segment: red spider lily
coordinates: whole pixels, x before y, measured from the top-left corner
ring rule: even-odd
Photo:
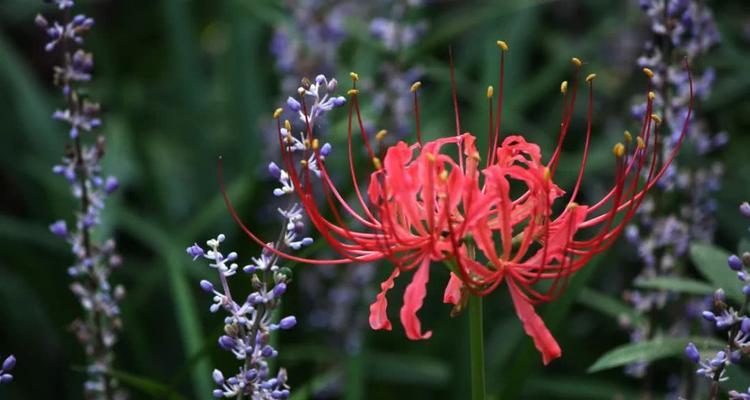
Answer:
[[[527,334],[531,336],[545,364],[561,355],[561,349],[534,309],[534,305],[552,300],[562,293],[571,274],[584,266],[594,256],[610,247],[634,214],[648,191],[656,184],[676,155],[686,133],[692,109],[692,80],[690,106],[678,143],[664,160],[658,160],[660,118],[653,113],[653,95],[649,81],[647,108],[639,134],[635,139],[628,133],[624,144],[615,145],[615,179],[609,192],[596,203],[587,206],[576,202],[585,171],[590,142],[594,74],[587,76],[588,102],[584,150],[577,179],[569,194],[554,183],[554,176],[571,121],[577,92],[577,78],[569,90],[567,81],[562,83],[563,109],[558,141],[550,159],[545,164],[539,147],[514,134],[501,139],[502,95],[506,44],[500,41],[499,95],[496,110],[493,106],[493,88],[488,88],[489,118],[489,137],[484,166],[472,135],[461,131],[452,60],[451,73],[456,130],[456,135],[422,144],[417,96],[420,83],[413,85],[417,143],[410,145],[400,142],[377,155],[362,122],[355,73],[350,96],[348,135],[349,170],[357,204],[349,205],[331,180],[309,122],[306,127],[308,150],[313,152],[320,174],[322,200],[313,194],[316,181],[311,177],[307,153],[298,165],[288,148],[277,113],[280,149],[296,193],[311,222],[341,258],[326,260],[300,258],[270,247],[243,225],[225,194],[225,200],[235,220],[253,240],[281,257],[314,264],[365,262],[387,259],[395,265],[370,308],[370,324],[373,329],[392,329],[387,314],[386,294],[401,273],[414,271],[411,283],[406,288],[400,317],[408,339],[427,339],[432,332],[423,332],[417,314],[425,297],[430,265],[434,260],[451,266],[450,278],[443,299],[461,309],[467,295],[486,296],[506,281],[515,308]],[[360,190],[352,156],[353,124],[355,114],[358,127],[374,167],[366,194]],[[574,57],[575,77],[583,64]],[[380,145],[383,134],[378,132],[376,139]],[[652,71],[643,69],[650,79]],[[307,114],[303,96],[301,106]]]

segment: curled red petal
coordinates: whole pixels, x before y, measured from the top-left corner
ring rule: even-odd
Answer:
[[[381,292],[376,296],[376,300],[371,304],[370,309],[369,323],[372,329],[377,330],[383,329],[387,330],[391,330],[392,326],[387,316],[387,302],[386,295],[387,291],[393,288],[395,278],[399,275],[400,271],[399,268],[395,268],[389,277],[381,283]]]
[[[426,284],[429,279],[429,269],[430,259],[425,257],[415,273],[410,284],[408,285],[404,294],[404,303],[400,312],[401,321],[406,333],[407,337],[412,340],[427,339],[431,337],[432,333],[430,330],[422,334],[421,323],[416,314],[422,306],[426,293]]]
[[[546,365],[553,360],[561,356],[561,349],[556,341],[542,320],[535,311],[533,307],[514,284],[509,284],[510,293],[518,316],[522,322],[525,332],[532,338],[536,348],[542,353],[543,363]]]
[[[449,281],[445,289],[443,301],[447,304],[451,304],[456,305],[460,303],[461,297],[461,290],[463,287],[463,283],[460,278],[451,272]]]

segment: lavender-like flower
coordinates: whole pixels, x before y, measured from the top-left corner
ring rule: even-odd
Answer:
[[[16,360],[13,355],[9,355],[3,362],[0,366],[0,384],[6,384],[12,382],[14,378],[11,372],[14,368],[16,364]]]
[[[715,230],[714,214],[716,207],[714,193],[719,190],[723,164],[702,162],[694,167],[677,159],[671,166],[652,195],[645,199],[639,211],[638,223],[627,227],[626,237],[638,250],[638,255],[644,265],[639,278],[681,275],[685,269],[681,267],[692,241],[712,242]],[[686,57],[692,66],[695,60],[706,53],[720,41],[710,9],[702,2],[694,0],[640,0],[639,4],[648,17],[653,38],[646,43],[645,50],[637,64],[651,72],[655,95],[654,106],[663,117],[662,158],[667,157],[677,145],[690,101],[690,84],[682,62]],[[692,117],[686,141],[702,158],[724,147],[728,140],[727,133],[711,134],[705,121]],[[663,291],[631,291],[625,295],[639,313],[654,313],[670,304],[679,302],[680,295]],[[693,73],[693,87],[698,102],[708,96],[716,74],[710,67],[701,74]],[[632,328],[634,341],[647,340],[661,328],[648,324]],[[650,323],[658,322],[670,325],[664,328],[676,333],[687,334],[689,324],[664,318],[649,319]],[[645,375],[648,363],[637,363],[625,369],[628,374],[639,377]],[[631,111],[639,119],[645,111],[645,103],[637,103]],[[719,315],[717,324],[725,322],[724,316]],[[666,199],[675,199],[676,203],[668,203]]]
[[[710,399],[716,399],[719,392],[719,383],[727,380],[726,371],[731,365],[740,363],[750,355],[750,317],[748,313],[748,303],[750,303],[750,285],[746,284],[742,291],[745,296],[745,300],[740,310],[736,310],[726,303],[726,296],[723,290],[719,289],[715,292],[710,307],[702,313],[703,318],[714,325],[719,330],[726,331],[727,343],[725,347],[717,352],[712,358],[707,358],[701,361],[701,356],[699,351],[693,343],[689,343],[685,350],[686,357],[694,363],[700,365],[695,374],[707,378],[710,382]],[[747,270],[750,269],[750,253],[746,253],[741,257],[732,254],[728,259],[726,267],[737,273],[739,280],[746,283],[750,281]],[[733,390],[728,392],[729,399],[750,399],[750,391],[743,393]],[[740,205],[740,212],[743,216],[750,217],[745,211],[747,202]]]
[[[224,334],[218,340],[219,347],[234,354],[237,359],[244,361],[234,376],[226,377],[220,370],[214,370],[212,377],[218,387],[213,392],[214,397],[264,399],[286,399],[290,393],[286,372],[283,368],[274,376],[269,372],[268,359],[277,357],[277,351],[270,344],[270,335],[273,331],[290,329],[298,323],[295,316],[287,316],[273,323],[273,311],[277,309],[290,281],[291,271],[277,265],[278,257],[271,249],[285,251],[298,250],[313,243],[313,238],[304,236],[305,228],[303,210],[298,203],[290,201],[286,207],[277,210],[283,221],[279,238],[276,243],[267,243],[258,257],[252,258],[250,263],[242,267],[241,271],[250,276],[252,292],[245,297],[233,297],[228,279],[238,273],[237,253],[233,252],[225,255],[218,250],[225,238],[223,234],[206,242],[208,251],[195,243],[186,249],[187,254],[195,260],[199,258],[210,260],[209,266],[217,270],[220,284],[218,289],[211,282],[204,280],[200,282],[201,289],[213,296],[213,303],[210,308],[211,312],[226,311]],[[317,176],[321,176],[314,150],[323,158],[331,153],[333,147],[326,142],[321,146],[318,140],[311,142],[305,138],[307,129],[313,129],[318,119],[327,112],[344,104],[346,99],[335,95],[336,81],[319,74],[313,82],[305,82],[297,90],[297,98],[289,97],[286,102],[289,111],[296,114],[305,129],[296,134],[291,122],[287,120],[278,126],[278,141],[292,157],[300,158],[301,163],[292,163],[313,172]],[[275,197],[283,197],[294,192],[289,172],[272,161],[268,166],[269,173],[281,186],[272,190]],[[277,109],[273,115],[279,119],[284,109]]]
[[[279,305],[289,279],[289,274],[275,264],[276,259],[268,250],[264,250],[259,258],[252,259],[253,263],[242,268],[243,272],[250,276],[252,291],[248,296],[233,297],[228,279],[238,273],[239,267],[236,261],[239,255],[234,252],[225,255],[218,250],[226,237],[221,234],[215,238],[207,241],[208,251],[195,244],[187,249],[187,253],[194,258],[201,257],[211,261],[209,266],[217,271],[220,284],[218,288],[206,279],[200,282],[201,289],[213,296],[213,303],[210,308],[211,313],[222,310],[226,313],[224,333],[218,340],[219,347],[234,354],[237,359],[243,361],[236,374],[226,377],[221,371],[214,369],[212,376],[217,386],[212,395],[217,398],[284,399],[289,397],[289,387],[286,383],[286,372],[282,367],[275,376],[269,372],[268,360],[277,356],[277,352],[270,344],[270,335],[272,331],[291,329],[296,323],[295,316],[287,316],[275,324],[272,320],[274,311]]]
[[[84,134],[90,134],[102,124],[99,116],[100,106],[79,92],[79,85],[90,80],[93,67],[93,55],[80,47],[84,44],[84,36],[94,26],[94,19],[81,14],[72,16],[73,0],[52,0],[58,9],[62,11],[62,21],[49,21],[41,15],[36,15],[35,24],[46,32],[49,41],[44,48],[48,52],[58,51],[61,55],[61,65],[54,67],[53,83],[60,88],[65,101],[65,107],[54,112],[53,118],[68,124],[71,143],[67,146],[61,163],[53,167],[52,171],[57,175],[63,176],[70,185],[74,197],[80,201],[80,209],[75,214],[75,222],[71,228],[64,219],[52,223],[49,228],[53,234],[64,239],[70,244],[75,261],[67,270],[73,281],[70,288],[77,297],[83,309],[83,316],[72,323],[72,327],[88,358],[87,379],[84,385],[85,398],[93,400],[126,399],[125,393],[118,388],[118,382],[108,375],[114,359],[113,349],[121,326],[119,302],[124,296],[123,286],[112,286],[109,280],[111,272],[121,264],[120,256],[116,252],[115,242],[111,239],[100,242],[94,240],[92,232],[99,225],[106,198],[120,186],[115,177],[103,175],[100,161],[105,153],[105,139],[99,135],[92,141],[84,141]]]

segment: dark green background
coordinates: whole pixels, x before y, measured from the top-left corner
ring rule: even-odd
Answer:
[[[207,311],[209,302],[196,283],[210,273],[203,264],[191,263],[183,248],[223,231],[242,258],[255,255],[259,249],[239,234],[220,200],[215,176],[217,155],[224,155],[231,195],[247,221],[267,236],[275,233],[277,222],[264,216],[274,183],[266,179],[265,161],[274,151],[263,137],[282,96],[269,47],[273,26],[290,17],[281,5],[263,0],[181,1],[78,1],[98,22],[86,42],[95,55],[96,70],[89,94],[103,103],[104,132],[110,145],[104,168],[122,180],[122,191],[108,203],[103,231],[116,237],[125,263],[113,279],[126,285],[129,293],[122,306],[125,329],[118,347],[117,366],[120,371],[167,385],[188,398],[207,398],[212,367],[233,368],[234,360],[215,345],[222,321]],[[628,112],[636,97],[645,95],[645,81],[634,63],[650,30],[635,1],[434,2],[423,10],[430,27],[422,42],[400,56],[387,53],[367,36],[366,24],[353,22],[340,54],[338,79],[346,83],[351,69],[376,87],[385,83],[375,70],[380,61],[395,58],[403,65],[424,65],[423,130],[430,137],[451,134],[447,47],[453,45],[464,128],[485,139],[486,121],[485,86],[496,83],[497,38],[509,42],[504,120],[504,132],[522,133],[542,146],[548,158],[556,138],[560,107],[559,82],[569,78],[571,55],[586,60],[586,72],[597,72],[594,135],[586,193],[600,193],[612,175],[611,145],[620,139],[622,130],[636,126]],[[51,174],[50,167],[60,159],[67,136],[65,126],[49,119],[62,100],[50,83],[52,60],[43,50],[45,39],[32,23],[36,12],[53,13],[53,7],[31,0],[1,0],[0,9],[0,353],[13,352],[19,359],[14,384],[0,387],[0,399],[80,399],[82,352],[66,328],[79,312],[65,271],[71,259],[67,246],[48,233],[47,224],[59,218],[70,218],[74,204],[64,180]],[[515,316],[504,288],[487,298],[485,314],[489,390],[499,398],[612,399],[617,392],[628,398],[640,396],[642,383],[623,376],[620,369],[589,375],[585,370],[606,351],[629,340],[615,320],[581,305],[589,287],[616,299],[640,268],[631,248],[623,240],[611,252],[598,258],[574,279],[565,297],[539,309],[563,348],[564,357],[545,369]],[[393,313],[394,333],[366,331],[364,353],[354,359],[335,346],[324,345],[328,334],[301,326],[280,336],[280,363],[289,369],[291,387],[304,399],[304,391],[343,373],[348,398],[468,398],[468,351],[465,316],[449,319],[449,307],[441,303],[446,274],[434,273],[422,314],[423,325],[434,331],[432,340],[420,342],[407,341]],[[713,129],[731,132],[731,145],[719,156],[727,166],[724,187],[719,194],[719,243],[733,250],[748,224],[737,217],[736,206],[750,195],[749,137],[750,119],[750,12],[745,1],[711,1],[723,42],[694,67],[715,66],[718,77],[712,97],[698,107]],[[574,178],[582,149],[583,116],[579,107],[558,177],[564,186]],[[656,363],[655,393],[665,390],[663,377],[684,367],[681,359]],[[345,137],[342,112],[334,112],[330,139],[336,145]],[[284,312],[295,313],[302,300],[293,283]],[[394,311],[400,304],[404,281],[391,296]],[[151,398],[146,392],[133,388],[133,398]],[[390,270],[381,266],[374,287]],[[344,152],[334,150],[333,158],[343,160]]]

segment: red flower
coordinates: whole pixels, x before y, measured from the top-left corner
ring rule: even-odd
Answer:
[[[489,118],[489,145],[483,163],[472,135],[461,131],[452,64],[451,71],[456,129],[456,135],[422,144],[417,97],[418,82],[413,88],[418,142],[411,145],[400,142],[388,148],[382,159],[376,154],[361,120],[356,74],[352,74],[354,88],[349,91],[350,101],[348,139],[349,170],[356,199],[355,205],[348,204],[331,179],[324,160],[319,157],[318,143],[309,124],[306,130],[309,151],[314,152],[321,183],[322,203],[314,194],[314,182],[304,156],[299,169],[286,145],[279,121],[279,141],[283,160],[301,204],[315,227],[341,258],[329,260],[315,260],[296,257],[268,246],[243,225],[227,199],[227,204],[233,216],[251,238],[282,257],[313,264],[365,262],[387,259],[395,265],[370,308],[370,324],[373,329],[392,329],[387,314],[387,293],[402,273],[412,273],[412,280],[406,288],[400,318],[409,339],[425,339],[431,337],[431,331],[423,332],[417,313],[423,305],[432,262],[443,262],[451,267],[450,279],[445,290],[444,301],[460,309],[468,294],[485,296],[506,282],[519,319],[541,353],[545,364],[561,355],[560,347],[534,309],[534,305],[552,300],[564,290],[569,276],[611,245],[632,217],[648,191],[664,173],[675,156],[686,133],[690,110],[675,150],[659,165],[657,154],[660,120],[653,112],[653,96],[649,83],[647,109],[639,134],[635,139],[627,133],[625,143],[614,146],[615,177],[609,192],[597,202],[589,205],[576,203],[585,170],[590,141],[594,74],[588,75],[588,117],[583,154],[577,179],[571,191],[564,191],[554,183],[555,172],[570,125],[577,92],[576,79],[569,91],[567,81],[562,84],[563,110],[557,146],[545,163],[540,148],[517,135],[507,136],[500,142],[505,53],[508,45],[498,42],[501,49],[500,68],[500,94],[494,119],[493,88],[488,88]],[[360,190],[352,158],[352,127],[355,114],[361,135],[374,165],[366,195]],[[575,76],[579,74],[582,62],[574,57]],[[539,289],[540,281],[549,281],[544,290]],[[383,133],[375,136],[380,146]]]

